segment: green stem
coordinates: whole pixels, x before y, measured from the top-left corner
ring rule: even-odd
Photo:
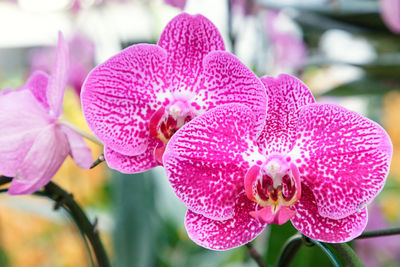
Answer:
[[[296,234],[287,240],[283,247],[283,248],[278,259],[278,262],[277,267],[285,267],[290,266],[296,255],[299,250],[303,244],[303,239],[301,234]]]
[[[361,239],[377,237],[384,236],[396,235],[400,234],[400,227],[396,227],[394,228],[384,229],[372,230],[363,232],[360,236],[355,239]]]
[[[72,195],[67,192],[53,182],[51,182],[44,187],[44,192],[47,197],[56,201],[56,205],[61,205],[67,210],[74,220],[80,229],[85,235],[88,239],[92,247],[94,253],[96,257],[97,261],[99,267],[109,267],[110,265],[107,255],[102,243],[98,232],[96,227],[96,223],[92,224],[84,212],[81,208],[75,201]]]
[[[331,246],[339,252],[343,257],[346,263],[347,263],[346,266],[353,267],[360,267],[365,266],[358,257],[357,255],[351,247],[346,243],[331,243],[330,246]]]
[[[338,261],[332,252],[325,244],[312,239],[306,237],[298,233],[290,238],[285,244],[279,257],[277,267],[286,267],[290,266],[302,245],[311,246],[315,245],[319,247],[328,257],[333,265],[333,266],[337,267],[341,267]]]
[[[83,137],[89,140],[98,145],[103,146],[103,144],[94,136],[84,131],[73,124],[67,121],[62,120],[58,120],[58,124],[63,125],[69,128],[77,133]]]
[[[308,238],[306,238],[308,242],[309,242],[317,246],[326,254],[333,265],[333,266],[337,267],[341,267],[341,266],[333,253],[325,244],[315,240]]]
[[[107,255],[102,243],[98,232],[96,226],[96,222],[93,224],[91,223],[86,215],[79,205],[74,199],[72,195],[63,189],[53,182],[51,182],[44,187],[44,191],[39,191],[34,194],[36,195],[46,197],[55,201],[56,202],[55,209],[62,207],[69,213],[76,224],[85,237],[89,240],[92,249],[96,257],[97,261],[98,267],[109,267],[111,266]],[[0,176],[0,186],[8,183],[13,179],[9,177]],[[6,189],[2,189],[2,191],[6,191]],[[89,250],[89,254],[91,253]]]
[[[252,257],[259,267],[266,267],[266,265],[264,264],[262,256],[259,253],[253,246],[251,243],[247,243],[245,246],[247,247],[249,255]]]

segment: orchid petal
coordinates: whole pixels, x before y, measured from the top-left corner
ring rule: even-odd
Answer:
[[[49,110],[49,105],[47,102],[46,92],[49,80],[49,76],[44,72],[40,71],[35,71],[35,72],[31,74],[27,82],[20,88],[17,90],[22,90],[26,89],[30,90],[35,97],[43,106],[46,110]]]
[[[257,141],[259,146],[266,155],[276,152],[279,153],[286,153],[290,151],[293,146],[296,136],[296,127],[299,114],[298,115],[298,110],[302,107],[309,104],[313,104],[315,101],[309,89],[301,81],[294,77],[286,74],[281,74],[276,78],[265,76],[260,79],[262,81],[266,89],[268,100],[267,114],[266,116],[264,128]]]
[[[155,138],[151,138],[148,146],[146,151],[141,154],[134,156],[127,156],[119,153],[106,146],[105,145],[104,154],[107,163],[110,168],[117,170],[123,173],[137,173],[146,171],[152,168],[160,165],[160,163],[155,159],[154,155],[154,151],[156,147],[163,144],[161,141]]]
[[[368,218],[367,209],[364,208],[342,219],[332,219],[322,216],[318,211],[318,207],[312,192],[307,186],[303,185],[302,188],[302,197],[294,206],[297,212],[296,216],[291,221],[294,227],[303,234],[313,239],[324,242],[337,243],[348,242],[360,235],[366,226]]]
[[[266,224],[260,222],[249,215],[249,212],[256,209],[256,203],[252,202],[242,193],[238,198],[233,217],[224,221],[213,220],[196,213],[188,209],[185,219],[185,224],[189,237],[197,244],[204,247],[215,250],[225,250],[240,246],[253,240],[257,236],[258,236],[265,227]]]
[[[233,103],[242,104],[253,110],[256,117],[255,129],[253,130],[257,133],[261,131],[263,127],[266,114],[267,99],[265,89],[263,85],[256,75],[233,55],[227,52],[221,51],[211,52],[204,60],[204,70],[202,83],[196,92],[198,94],[194,100],[196,109],[201,113],[219,105]]]
[[[167,63],[168,77],[170,80],[170,92],[189,92],[194,91],[199,80],[200,73],[202,73],[203,59],[209,52],[217,50],[225,50],[223,39],[214,24],[205,17],[201,15],[190,15],[186,13],[182,13],[171,20],[165,28],[159,39],[158,45],[166,50],[168,55]]]
[[[61,124],[60,128],[64,133],[67,137],[70,149],[69,153],[77,165],[78,166],[83,169],[89,169],[93,162],[91,151],[81,136],[69,128]]]
[[[383,187],[389,170],[390,161],[392,154],[392,144],[386,132],[376,123],[355,113],[338,106],[326,104],[322,105],[314,104],[301,108],[297,129],[298,134],[296,144],[291,154],[298,163],[299,171],[303,181],[312,191],[315,197],[319,212],[323,216],[335,219],[346,217],[370,203]]]
[[[66,88],[68,75],[69,58],[68,45],[64,39],[61,32],[59,32],[58,42],[56,54],[56,59],[50,78],[49,76],[48,86],[46,94],[47,101],[53,116],[56,117],[60,116],[62,112],[62,108],[64,93]]]
[[[111,149],[125,155],[138,155],[146,151],[150,137],[148,127],[148,122],[151,116],[162,104],[161,100],[157,100],[157,93],[161,96],[165,94],[164,82],[166,58],[166,52],[156,45],[138,44],[127,48],[94,69],[89,75],[82,88],[81,98],[83,111],[89,127],[102,142]]]
[[[29,194],[38,190],[49,182],[63,163],[69,152],[68,140],[63,132],[59,130],[55,124],[50,124],[41,131],[38,135],[16,173],[11,183],[8,193],[12,195],[23,194]]]
[[[31,91],[27,90],[22,90],[20,91],[12,91],[6,94],[0,95],[0,123],[1,127],[0,144],[0,173],[9,176],[14,176],[16,172],[32,145],[39,132],[51,122],[51,119],[42,105],[36,100]]]
[[[186,4],[186,0],[164,0],[165,3],[178,8],[182,10],[183,10]]]
[[[218,107],[191,121],[174,134],[167,145],[163,159],[165,169],[170,182],[176,194],[184,203],[192,211],[212,219],[222,220],[232,218],[237,195],[243,190],[243,183],[246,172],[250,165],[246,156],[250,156],[254,149],[250,144],[250,136],[254,134],[253,127],[255,121],[253,113],[245,105],[231,104]]]

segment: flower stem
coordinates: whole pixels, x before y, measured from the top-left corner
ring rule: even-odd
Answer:
[[[377,237],[384,236],[396,235],[400,234],[400,227],[393,227],[395,228],[382,229],[366,231],[364,232],[358,237],[355,239],[361,239]]]
[[[244,246],[246,246],[249,254],[254,260],[258,265],[260,267],[266,267],[266,265],[264,264],[262,256],[259,253],[253,246],[251,243],[248,243]]]
[[[283,248],[278,259],[278,262],[277,267],[283,267],[290,266],[295,257],[295,256],[303,244],[303,240],[302,235],[298,233],[287,240],[283,247]]]
[[[74,131],[83,137],[89,140],[98,145],[103,146],[103,144],[94,136],[84,131],[78,127],[71,123],[67,121],[63,120],[58,120],[58,123],[67,127]]]
[[[361,261],[357,255],[351,247],[346,243],[330,243],[330,247],[331,246],[338,252],[342,255],[346,263],[346,266],[353,267],[360,267],[365,266]]]
[[[84,212],[81,208],[75,201],[72,195],[67,192],[53,182],[46,185],[44,191],[47,197],[57,201],[56,203],[60,203],[70,214],[80,229],[86,236],[89,240],[97,260],[98,266],[101,267],[109,267],[110,265],[107,255],[100,238],[97,228],[97,220],[92,224]]]
[[[333,266],[337,267],[341,267],[341,264],[340,266],[339,262],[333,253],[324,243],[308,238],[305,237],[304,239],[313,244],[317,246],[326,254],[333,265]],[[355,255],[358,260],[359,262],[357,255]],[[342,243],[346,245],[348,244],[344,243]],[[340,245],[342,245],[341,243]],[[353,266],[352,264],[351,266]]]
[[[100,238],[99,234],[97,230],[97,220],[93,223],[91,223],[87,216],[79,205],[74,199],[72,195],[63,189],[53,182],[51,182],[44,187],[44,191],[39,191],[34,194],[36,195],[46,197],[55,201],[55,209],[62,207],[69,213],[76,224],[85,238],[89,240],[92,249],[96,257],[97,261],[98,267],[109,267],[111,266],[107,255]],[[0,176],[0,185],[3,185],[11,181],[11,177]]]
[[[336,258],[332,252],[325,244],[315,240],[306,237],[298,233],[290,238],[285,244],[279,257],[277,267],[286,267],[290,266],[296,255],[302,245],[311,246],[315,245],[319,247],[328,257],[333,265],[333,266],[337,267],[341,266]]]

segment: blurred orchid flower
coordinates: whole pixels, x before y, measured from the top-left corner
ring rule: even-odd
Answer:
[[[280,72],[295,72],[303,66],[307,57],[307,48],[301,37],[296,34],[294,29],[292,29],[288,26],[290,22],[289,18],[286,18],[282,12],[272,10],[268,10],[266,18],[266,33],[270,40],[272,46],[274,57],[274,67]],[[288,27],[285,27],[286,24]]]
[[[229,0],[232,7],[232,11],[240,13],[245,16],[247,16],[255,14],[259,8],[259,7],[254,0]]]
[[[0,123],[1,127],[0,140],[0,173],[7,176],[14,177],[8,190],[9,194],[28,194],[36,191],[48,183],[57,171],[69,153],[80,168],[89,168],[92,162],[91,152],[80,135],[76,133],[62,123],[58,118],[62,112],[63,98],[66,86],[68,62],[68,48],[60,32],[56,59],[51,77],[40,71],[34,72],[30,77],[25,85],[16,90],[5,90],[0,95]]]
[[[242,103],[257,112],[258,127],[262,127],[265,114],[265,88],[255,74],[230,53],[224,51],[223,39],[214,25],[207,19],[201,15],[194,16],[183,13],[174,18],[163,31],[157,45],[141,44],[131,46],[92,70],[84,84],[81,95],[83,111],[88,125],[95,134],[105,145],[105,159],[111,168],[127,173],[142,172],[159,165],[166,145],[173,134],[183,125],[195,117],[216,106],[228,103]]]
[[[67,74],[67,84],[73,87],[78,94],[80,93],[82,85],[87,75],[94,66],[95,48],[94,43],[83,34],[77,33],[73,37],[68,43],[69,53],[69,60],[70,64],[69,71]],[[32,72],[38,69],[42,70],[46,72],[50,72],[55,58],[55,52],[53,48],[41,48],[39,49],[35,49],[31,52],[30,57],[31,68]]]
[[[260,131],[253,127],[257,121],[254,111],[240,104],[231,104],[218,107],[184,125],[171,139],[167,146],[163,159],[164,166],[174,191],[188,208],[185,223],[190,238],[200,245],[210,249],[223,250],[239,246],[252,240],[262,231],[266,224],[282,224],[290,220],[296,229],[308,237],[325,242],[347,242],[360,234],[367,223],[367,212],[366,207],[381,190],[388,174],[392,151],[392,144],[386,132],[377,124],[355,113],[335,105],[325,104],[316,104],[308,88],[300,81],[290,75],[281,75],[277,78],[267,77],[260,78],[267,89],[268,103],[264,128]]]
[[[179,8],[179,9],[184,10],[186,4],[186,0],[164,0],[165,3],[172,6]]]
[[[398,0],[380,0],[380,13],[382,18],[384,22],[391,31],[395,33],[400,34],[400,1]]]

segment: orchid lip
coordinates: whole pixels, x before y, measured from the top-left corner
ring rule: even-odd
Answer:
[[[297,167],[294,163],[290,162],[290,158],[287,158],[280,155],[273,155],[268,158],[261,166],[255,165],[250,168],[247,173],[244,180],[246,194],[249,199],[257,203],[262,209],[251,212],[250,215],[255,218],[264,222],[281,224],[292,218],[295,214],[291,207],[301,196],[301,186],[299,172]]]
[[[151,116],[149,123],[149,129],[150,135],[159,139],[167,144],[170,139],[173,135],[178,130],[185,124],[194,118],[194,114],[191,109],[187,101],[178,99],[179,100],[174,100],[171,104],[166,107],[162,106]]]

